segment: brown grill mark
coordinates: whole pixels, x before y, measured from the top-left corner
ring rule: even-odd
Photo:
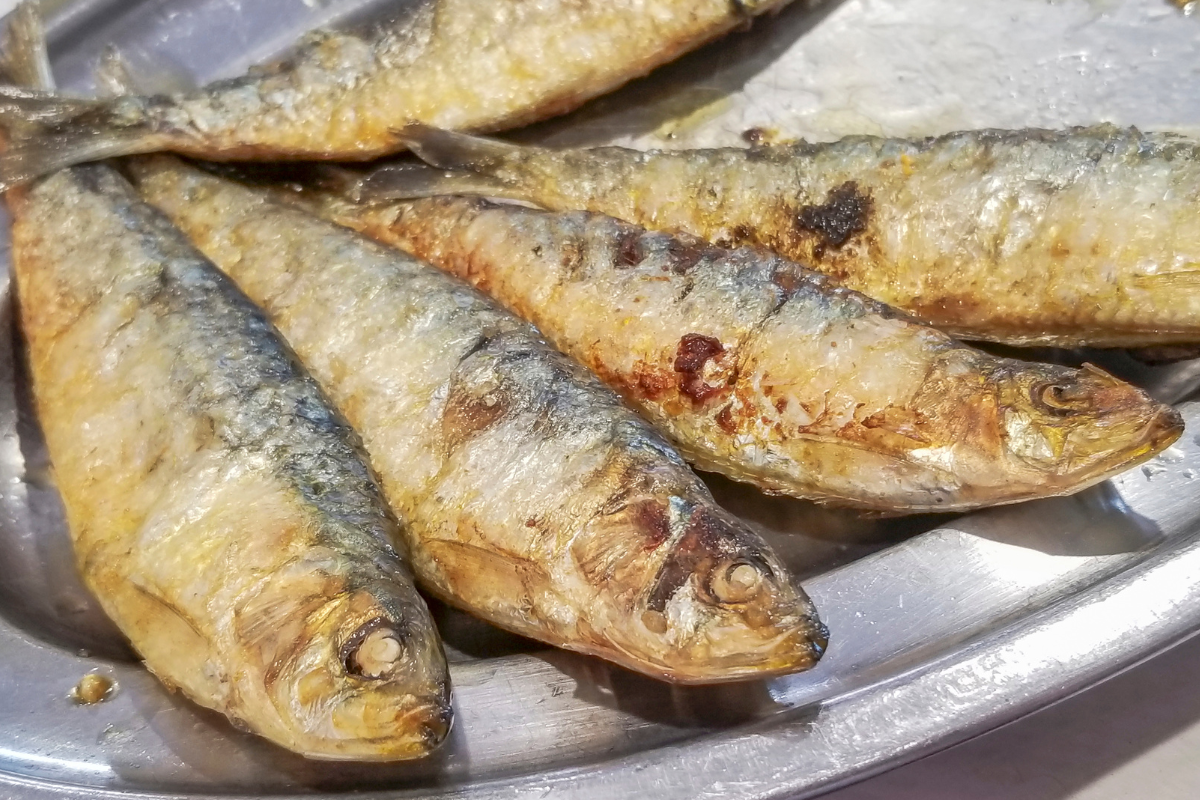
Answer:
[[[706,383],[702,374],[704,368],[707,363],[725,352],[723,345],[715,338],[689,332],[680,339],[674,364],[674,369],[679,375],[679,383],[680,391],[697,402],[702,402],[720,391],[722,387],[718,386],[714,387]]]
[[[814,248],[814,257],[821,258],[827,248],[840,248],[856,235],[866,230],[873,210],[873,202],[870,196],[861,192],[856,182],[849,181],[829,191],[825,203],[799,207],[796,217],[796,225],[801,230],[818,236],[820,240]]]

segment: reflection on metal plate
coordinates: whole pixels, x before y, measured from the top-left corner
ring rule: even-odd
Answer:
[[[1003,723],[1123,668],[1200,629],[1200,403],[1181,403],[1190,430],[1177,446],[1153,462],[1082,494],[954,518],[869,519],[759,494],[716,477],[710,481],[719,501],[761,527],[805,581],[833,633],[829,653],[813,672],[762,683],[706,688],[672,688],[581,656],[544,649],[445,608],[435,608],[452,657],[458,722],[447,748],[424,763],[385,766],[312,763],[282,751],[173,696],[142,670],[75,577],[51,471],[30,408],[5,283],[0,330],[0,703],[0,794],[17,798],[280,796],[441,797],[693,798],[798,797],[859,777]],[[1194,57],[1200,21],[1153,0],[904,0],[796,3],[782,14],[571,115],[519,134],[556,143],[619,142],[645,146],[736,144],[749,126],[779,135],[829,139],[846,133],[931,134],[963,127],[1057,125],[1109,120],[1152,128],[1200,129],[1200,64]],[[109,41],[167,85],[234,75],[253,62],[279,53],[306,28],[410,11],[416,1],[348,0],[47,0],[56,67],[63,84],[86,92],[96,59]],[[1118,353],[1104,363],[1174,401],[1185,400],[1200,380],[1197,362],[1150,368]],[[89,672],[114,680],[111,697],[88,707],[73,702],[70,691]],[[1061,359],[1096,358],[1096,354],[1055,353]]]

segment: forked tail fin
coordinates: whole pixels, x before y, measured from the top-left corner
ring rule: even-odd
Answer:
[[[11,15],[4,34],[4,51],[0,63],[10,79],[23,85],[17,86],[0,86],[0,126],[5,129],[7,145],[0,157],[0,192],[32,179],[72,165],[105,158],[153,151],[160,143],[153,133],[139,126],[121,127],[103,123],[105,102],[61,96],[55,93],[47,54],[44,27],[33,3],[26,0]],[[44,131],[45,126],[55,126],[60,130]]]
[[[2,38],[3,55],[0,62],[8,80],[20,88],[15,91],[32,95],[52,92],[55,85],[50,66],[43,22],[33,2],[25,0],[16,7],[10,16]]]

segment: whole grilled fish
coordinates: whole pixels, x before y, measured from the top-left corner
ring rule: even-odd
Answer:
[[[606,216],[586,212],[554,213],[460,196],[362,206],[330,196],[320,213],[412,253],[473,283],[537,326],[554,344],[592,369],[667,433],[693,463],[776,493],[889,512],[962,509],[1074,492],[1152,456],[1179,436],[1183,425],[1177,412],[1094,367],[1078,370],[998,358],[967,347],[939,331],[774,254],[758,250],[719,248],[691,236],[653,233]]]
[[[446,737],[451,719],[449,678],[439,639],[403,556],[393,548],[398,525],[385,506],[354,436],[261,313],[110,167],[94,165],[66,170],[6,196],[13,216],[12,254],[36,404],[64,502],[80,573],[103,606],[162,682],[282,746],[319,759],[393,760],[425,756]],[[24,5],[12,29],[14,56],[26,66],[40,55],[39,24]]]
[[[132,165],[144,196],[162,209],[269,314],[364,439],[389,501],[407,523],[417,576],[432,593],[503,628],[559,646],[602,657],[647,674],[679,682],[715,682],[805,669],[819,658],[827,638],[811,605],[761,538],[715,504],[706,488],[662,438],[581,367],[549,347],[534,330],[463,283],[415,259],[244,187],[184,166],[172,158],[159,157]]]
[[[169,150],[210,159],[367,159],[404,149],[393,130],[414,119],[456,129],[493,130],[517,126],[568,111],[765,13],[783,6],[786,0],[423,0],[417,6],[366,36],[328,31],[311,34],[289,59],[235,80],[221,81],[194,92],[170,96],[126,97],[100,102],[19,91],[0,94],[0,117],[32,118],[58,128],[44,137],[18,145],[0,159],[0,182],[7,185],[75,163],[116,155]]]
[[[959,337],[1018,345],[1091,346],[1141,346],[1200,342],[1200,142],[1177,135],[1146,133],[1104,125],[1063,131],[975,131],[922,140],[853,137],[831,144],[801,144],[671,152],[641,152],[613,147],[561,151],[517,147],[415,127],[406,136],[417,153],[438,167],[476,169],[480,178],[458,177],[456,191],[518,197],[553,210],[590,209],[657,230],[686,232],[721,244],[765,247],[825,273],[843,285],[906,311]],[[406,188],[407,176],[393,182],[385,170],[366,183],[366,193],[382,197]]]

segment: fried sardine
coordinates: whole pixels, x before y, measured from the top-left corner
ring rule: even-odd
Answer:
[[[903,313],[833,283],[829,278],[764,250],[720,248],[691,236],[656,233],[590,212],[554,213],[460,196],[362,205],[329,196],[317,203],[321,213],[465,278],[538,327],[556,346],[586,364],[669,435],[691,462],[770,491],[831,503],[889,512],[956,510],[1074,492],[1151,457],[1179,436],[1183,426],[1176,411],[1095,368],[1076,369],[1004,359],[975,350]]]
[[[809,601],[760,537],[715,504],[707,490],[668,443],[583,368],[551,348],[536,331],[465,284],[416,259],[271,199],[269,195],[201,172],[168,156],[131,164],[144,196],[167,214],[269,314],[362,437],[391,504],[405,521],[418,578],[435,595],[506,629],[566,648],[599,656],[653,676],[681,682],[714,682],[796,671],[811,666],[824,650],[826,635]]]

